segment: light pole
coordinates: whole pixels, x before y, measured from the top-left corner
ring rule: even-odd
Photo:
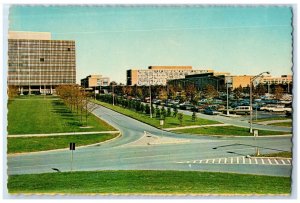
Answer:
[[[265,74],[270,74],[268,71],[267,72],[263,72],[257,75],[252,78],[250,78],[250,96],[249,94],[250,98],[250,133],[253,133],[252,122],[253,113],[252,110],[252,89],[253,81],[259,77],[260,77],[264,74],[267,73]]]
[[[149,75],[148,75],[149,89],[150,105],[150,118],[152,118],[152,104],[151,91],[151,84],[149,79]]]
[[[113,100],[113,107],[114,105],[114,84],[112,84],[112,88]]]

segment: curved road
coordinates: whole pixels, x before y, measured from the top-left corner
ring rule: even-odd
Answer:
[[[292,144],[290,136],[270,137],[260,137],[255,140],[251,137],[214,137],[179,134],[163,131],[108,109],[101,106],[93,112],[94,114],[121,131],[122,135],[121,137],[110,142],[83,148],[79,148],[74,151],[74,155],[73,170],[191,170],[261,174],[277,176],[290,176],[292,167],[291,162],[278,160],[264,161],[260,160],[258,161],[241,158],[249,154],[254,154],[257,147],[259,147],[260,152],[277,152],[281,150],[291,151]],[[71,153],[68,149],[62,151],[56,151],[15,155],[8,155],[8,174],[23,174],[36,173],[55,172],[50,168],[57,168],[62,171],[71,171]]]

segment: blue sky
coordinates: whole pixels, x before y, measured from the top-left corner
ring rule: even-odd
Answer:
[[[116,81],[126,83],[126,69],[145,69],[151,65],[190,65],[195,68],[229,72],[240,75],[249,74],[255,75],[264,71],[270,71],[272,75],[291,74],[292,60],[292,12],[290,7],[208,7],[200,6],[196,7],[188,6],[179,7],[135,6],[127,7],[105,6],[22,6],[18,5],[10,8],[9,19],[9,30],[18,31],[52,32],[52,39],[70,39],[76,41],[77,81],[86,76],[95,73],[107,76]]]

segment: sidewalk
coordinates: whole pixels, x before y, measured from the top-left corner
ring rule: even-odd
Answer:
[[[41,134],[28,134],[12,135],[11,135],[6,136],[10,138],[21,137],[41,137],[54,136],[71,135],[80,135],[97,134],[106,134],[106,133],[108,134],[119,133],[119,131],[98,131],[94,132],[74,132],[58,133]]]
[[[188,129],[194,128],[207,127],[222,126],[230,126],[230,124],[213,124],[209,125],[199,125],[187,126],[181,127],[169,128],[165,128],[162,130],[173,130]]]

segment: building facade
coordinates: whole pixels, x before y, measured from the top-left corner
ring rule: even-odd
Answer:
[[[260,78],[259,82],[265,84],[291,84],[292,82],[292,75],[282,75],[279,77],[265,76]]]
[[[8,86],[16,86],[21,94],[51,94],[55,92],[55,88],[59,85],[66,84],[76,84],[76,68],[75,45],[75,41],[71,40],[51,40],[51,33],[14,32],[9,32],[8,39]]]
[[[85,78],[81,79],[81,86],[87,88],[101,86],[109,86],[110,82],[110,78],[108,77],[104,77],[101,75],[90,75]]]
[[[142,69],[133,69],[127,70],[127,85],[147,86],[152,85],[167,85],[167,81],[169,80],[180,79],[185,78],[186,75],[198,74],[203,73],[209,73],[214,71],[212,70],[208,70],[192,69],[192,66],[149,66],[148,69],[140,70]]]

